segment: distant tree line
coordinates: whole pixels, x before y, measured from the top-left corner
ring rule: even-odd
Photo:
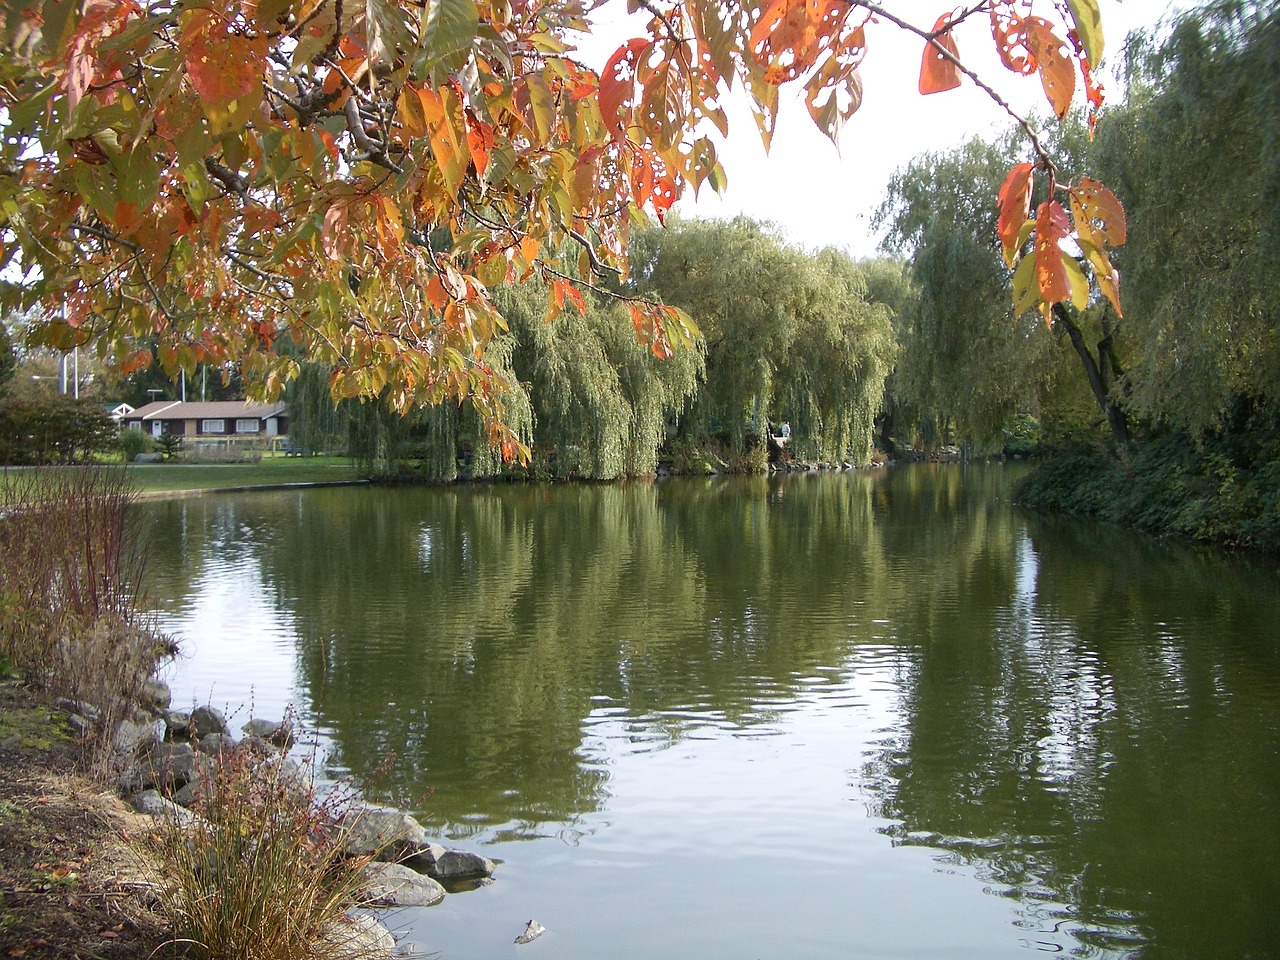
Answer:
[[[345,447],[378,472],[414,472],[433,480],[513,474],[534,477],[604,479],[652,475],[663,456],[678,470],[759,471],[765,467],[768,431],[790,424],[789,455],[865,464],[871,455],[873,426],[895,351],[889,306],[872,301],[873,274],[902,272],[889,264],[861,265],[834,249],[811,253],[786,244],[774,228],[743,218],[725,222],[682,221],[672,216],[665,227],[633,236],[631,278],[583,299],[582,308],[566,300],[553,322],[548,323],[549,284],[538,280],[496,289],[495,298],[509,329],[492,344],[483,360],[507,383],[503,399],[511,426],[534,453],[528,468],[503,463],[486,442],[481,423],[468,406],[440,405],[399,418],[376,404],[328,401],[328,370],[309,366],[289,389],[291,434],[305,450]],[[696,345],[660,359],[637,337],[624,303],[639,293],[685,309],[702,328]]]

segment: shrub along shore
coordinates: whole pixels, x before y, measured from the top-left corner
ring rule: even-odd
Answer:
[[[131,527],[132,475],[118,468],[91,467],[41,472],[17,471],[0,477],[0,948],[8,957],[184,957],[247,960],[366,960],[391,957],[397,948],[391,934],[357,910],[363,907],[430,905],[445,895],[436,879],[488,876],[493,862],[431,842],[422,827],[402,813],[363,807],[354,788],[316,795],[314,779],[287,756],[288,730],[252,718],[242,739],[235,740],[221,715],[206,707],[184,714],[169,710],[168,689],[154,679],[155,670],[177,651],[147,623],[137,604],[142,550]],[[146,817],[139,818],[120,803],[123,796]]]
[[[1280,555],[1280,415],[1266,412],[1233,425],[1230,430],[1204,436],[1197,441],[1184,432],[1172,432],[1132,447],[1124,456],[1098,451],[1079,451],[1040,461],[1015,489],[1015,501],[1032,509],[1053,510],[1113,523],[1155,535]]]

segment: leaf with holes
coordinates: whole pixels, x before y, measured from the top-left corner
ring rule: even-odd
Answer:
[[[1078,234],[1083,239],[1100,248],[1122,245],[1127,237],[1127,222],[1123,206],[1111,191],[1100,182],[1087,177],[1082,177],[1079,184],[1069,190],[1070,203]]]
[[[623,139],[631,123],[639,61],[652,44],[650,40],[643,38],[636,38],[626,42],[612,54],[600,76],[599,104],[602,118],[611,135],[616,139]]]
[[[773,0],[752,29],[749,40],[750,51],[756,62],[766,68],[764,78],[768,84],[781,84],[795,79],[813,66],[822,50],[829,45],[842,27],[850,7],[830,0]]]
[[[1058,201],[1046,201],[1039,205],[1036,220],[1035,258],[1037,282],[1041,301],[1047,317],[1047,308],[1053,304],[1067,300],[1071,295],[1071,284],[1063,263],[1061,243],[1070,236],[1070,223],[1066,212]]]
[[[806,84],[806,105],[815,124],[835,143],[844,124],[860,108],[863,98],[863,81],[858,69],[865,47],[860,28],[851,43],[839,50],[832,52]]]
[[[922,60],[918,87],[921,94],[926,95],[942,92],[959,87],[961,82],[961,72],[954,58],[958,59],[958,47],[947,26],[951,21],[951,13],[946,13],[939,17],[931,31],[938,34],[933,40],[926,42]]]
[[[1025,20],[1019,13],[1013,0],[993,0],[990,13],[992,31],[1002,63],[1011,71],[1024,75],[1028,75],[1036,71],[1037,65],[1035,58],[1029,46]]]
[[[999,190],[998,199],[999,210],[998,223],[998,232],[1006,265],[1011,267],[1019,247],[1017,241],[1023,226],[1029,217],[1032,186],[1033,164],[1023,163],[1015,166],[1010,170]]]
[[[1056,35],[1052,24],[1040,17],[1029,17],[1026,21],[1029,43],[1037,62],[1044,91],[1058,119],[1065,117],[1074,95],[1075,83],[1075,71],[1074,64],[1062,40]]]

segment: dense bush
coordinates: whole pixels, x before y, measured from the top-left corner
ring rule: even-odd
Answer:
[[[1104,453],[1081,453],[1044,461],[1022,480],[1014,494],[1019,503],[1037,508],[1059,510],[1134,527],[1159,535],[1172,535],[1201,541],[1280,552],[1280,414],[1268,411],[1239,414],[1224,430],[1195,442],[1184,432],[1174,432],[1137,447],[1126,462]]]
[[[120,431],[120,443],[124,461],[129,464],[140,454],[149,452],[153,447],[153,442],[150,436],[140,429],[127,428]]]
[[[0,399],[0,463],[8,465],[39,465],[89,463],[98,455],[115,449],[119,442],[117,427],[101,407],[91,402],[60,398],[22,399],[16,397]]]

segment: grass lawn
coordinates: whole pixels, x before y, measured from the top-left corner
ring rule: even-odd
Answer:
[[[226,464],[176,463],[132,464],[126,470],[142,494],[188,491],[233,487],[249,487],[285,484],[353,481],[362,479],[350,459],[343,457],[314,457],[292,458],[281,456],[266,458],[255,464]]]

